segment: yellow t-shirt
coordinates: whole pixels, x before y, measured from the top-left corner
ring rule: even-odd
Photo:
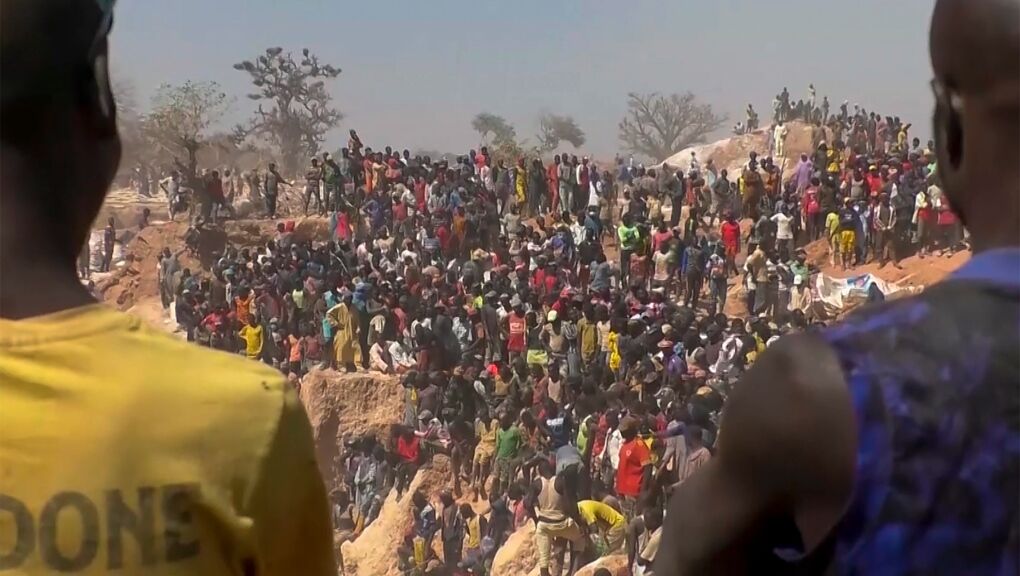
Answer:
[[[263,346],[263,327],[260,325],[244,325],[239,332],[239,336],[245,341],[246,347],[245,346],[246,356],[250,359],[257,359],[261,353]]]
[[[605,503],[594,500],[583,500],[578,502],[578,508],[579,514],[586,524],[591,525],[597,523],[610,529],[617,529],[621,528],[625,525],[626,521],[625,517],[619,512]]]
[[[833,238],[839,230],[839,215],[835,212],[830,212],[826,217],[825,223],[825,227],[827,231],[830,238]]]
[[[495,453],[496,445],[496,433],[499,428],[499,423],[497,419],[492,419],[487,425],[480,420],[476,420],[475,427],[475,436],[478,441],[476,446],[476,450],[483,454],[491,456]]]
[[[261,575],[336,574],[327,498],[316,462],[311,430],[301,403],[280,374],[258,363],[198,347],[143,326],[140,320],[98,304],[20,321],[0,320],[0,559],[10,574],[45,574],[67,571],[77,574],[213,575],[255,573]]]

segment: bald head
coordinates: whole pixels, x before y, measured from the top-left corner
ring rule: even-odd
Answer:
[[[4,80],[0,88],[4,110],[16,103],[65,95],[90,67],[89,50],[100,24],[102,13],[96,0],[0,0],[0,64]]]
[[[0,175],[0,201],[5,207],[0,213],[0,233],[19,242],[4,242],[0,249],[6,257],[5,269],[14,269],[18,257],[34,262],[58,258],[69,261],[71,266],[115,172],[121,154],[113,102],[108,80],[106,24],[112,21],[112,13],[105,13],[102,7],[111,5],[113,0],[0,0],[0,115],[3,119],[0,128],[4,167]],[[22,246],[33,230],[51,230],[34,249],[35,255],[23,248],[8,255],[8,246]]]
[[[1017,245],[1020,234],[1017,216],[1020,211],[1020,0],[937,0],[930,30],[930,54],[935,77],[936,108],[933,121],[939,176],[952,204],[970,230],[975,250]]]

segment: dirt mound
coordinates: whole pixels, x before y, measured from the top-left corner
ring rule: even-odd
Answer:
[[[511,535],[505,544],[497,551],[492,568],[492,576],[515,576],[524,575],[535,576],[539,575],[537,550],[534,535],[535,531],[534,524],[530,522]],[[612,555],[601,558],[582,567],[576,572],[576,576],[592,576],[597,569],[602,568],[609,569],[614,576],[623,576],[627,574],[626,566],[627,562],[626,555]]]
[[[844,272],[839,266],[831,266],[829,246],[824,239],[807,244],[805,248],[808,263],[818,267],[820,271],[831,276],[842,278],[870,273],[886,281],[906,286],[927,286],[940,281],[968,261],[971,255],[970,251],[962,251],[946,256],[930,255],[923,258],[915,255],[900,260],[901,269],[889,264],[882,267],[876,262],[860,265]]]
[[[144,208],[150,209],[150,221],[168,219],[167,203],[165,194],[161,191],[151,197],[143,196],[133,189],[129,188],[116,188],[109,191],[99,212],[93,223],[93,229],[102,229],[106,224],[109,218],[113,217],[116,228],[120,229],[138,226],[141,221]]]
[[[592,576],[596,570],[603,568],[608,569],[613,576],[625,576],[628,574],[627,567],[627,555],[609,555],[601,558],[581,568],[576,572],[575,576]]]
[[[537,569],[537,550],[534,537],[535,530],[534,523],[530,522],[513,533],[496,553],[492,568],[492,576],[516,576],[528,574]]]
[[[661,164],[685,170],[689,168],[691,151],[695,152],[699,162],[703,167],[711,158],[718,169],[725,169],[732,175],[731,180],[735,179],[746,163],[750,152],[755,150],[761,158],[769,154],[769,137],[768,127],[746,134],[723,139],[713,143],[689,147],[664,160]],[[802,122],[795,121],[787,123],[788,133],[785,143],[785,164],[780,164],[781,159],[775,158],[776,162],[782,166],[785,173],[793,169],[800,154],[812,152],[812,127]]]
[[[343,543],[341,547],[346,574],[362,576],[400,576],[396,551],[412,523],[412,506],[410,494],[419,488],[433,500],[435,494],[445,487],[450,476],[449,460],[444,456],[440,455],[433,458],[430,464],[420,470],[411,483],[410,488],[398,502],[395,491],[391,491],[380,510],[378,518],[364,530],[360,537],[353,541]],[[441,559],[441,551],[437,550],[437,554]]]
[[[376,373],[364,373],[346,374],[330,370],[313,369],[302,379],[301,398],[312,426],[317,448],[317,460],[328,489],[335,488],[340,481],[340,464],[337,460],[344,438],[373,433],[381,441],[388,441],[390,425],[401,421],[403,405],[403,389],[397,378]]]
[[[878,262],[864,264],[845,271],[838,265],[834,266],[830,263],[830,251],[826,239],[819,239],[804,246],[808,265],[822,273],[835,278],[845,278],[870,274],[886,282],[893,283],[903,288],[921,289],[941,281],[968,261],[972,255],[967,249],[948,256],[930,255],[924,258],[915,255],[902,259],[898,268],[889,263],[881,267]],[[743,318],[747,316],[742,279],[735,278],[730,280],[727,301],[723,311],[727,316]],[[750,220],[742,220],[741,225],[742,235],[746,235],[750,227]],[[746,254],[741,254],[738,258],[739,269]]]
[[[939,282],[969,260],[971,255],[970,251],[961,251],[949,256],[930,255],[924,258],[914,255],[900,260],[901,268],[897,268],[890,263],[883,267],[876,262],[860,265],[844,272],[839,266],[831,266],[829,246],[825,240],[821,239],[805,245],[808,263],[818,267],[821,272],[834,277],[843,278],[871,273],[887,282],[892,282],[902,286],[917,286],[924,287]]]
[[[182,269],[187,268],[196,273],[203,270],[208,271],[227,247],[248,248],[263,245],[275,236],[277,221],[267,220],[242,220],[229,220],[221,226],[211,226],[201,228],[197,252],[193,255],[185,249],[184,237],[189,227],[188,223],[182,220],[171,222],[158,222],[138,232],[118,231],[129,238],[122,248],[124,264],[115,272],[98,280],[97,287],[104,301],[112,303],[120,310],[127,310],[138,304],[154,299],[158,300],[159,292],[156,268],[158,256],[163,248],[168,248],[178,256]],[[328,239],[328,221],[321,217],[310,217],[297,221],[294,230],[294,238],[298,241],[310,240],[321,241]]]

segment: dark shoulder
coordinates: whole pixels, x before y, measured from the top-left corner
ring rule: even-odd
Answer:
[[[841,489],[852,474],[856,442],[852,400],[837,355],[825,340],[815,333],[785,336],[769,348],[739,382],[728,400],[721,424],[718,452],[722,463],[777,483],[776,490],[795,492],[799,486],[823,482]]]

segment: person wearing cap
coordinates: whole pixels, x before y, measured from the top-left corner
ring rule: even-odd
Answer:
[[[0,88],[3,158],[0,223],[0,403],[5,409],[3,498],[6,510],[0,542],[5,569],[24,574],[118,570],[124,573],[207,574],[231,572],[243,566],[257,574],[336,574],[328,500],[316,462],[311,429],[300,402],[282,374],[258,363],[189,345],[113,308],[98,305],[76,276],[75,263],[119,164],[121,149],[117,126],[117,106],[108,79],[108,36],[113,20],[113,2],[5,0],[0,6],[0,56],[4,78]],[[116,544],[127,521],[140,539],[122,547]],[[48,417],[61,421],[60,427],[46,424]]]
[[[566,324],[561,318],[556,310],[549,310],[546,317],[546,323],[542,328],[541,337],[549,357],[550,362],[555,361],[565,365],[568,346]]]
[[[178,326],[186,335],[187,341],[192,342],[195,340],[195,330],[199,323],[199,317],[197,312],[193,292],[188,288],[184,288],[176,299],[174,305],[174,318]]]

